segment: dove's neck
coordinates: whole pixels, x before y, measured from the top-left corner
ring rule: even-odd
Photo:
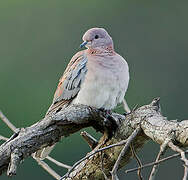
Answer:
[[[92,48],[91,47],[87,50],[89,54],[94,55],[101,55],[99,56],[106,55],[114,55],[115,53],[113,46],[114,45],[111,45],[107,46],[103,46]]]

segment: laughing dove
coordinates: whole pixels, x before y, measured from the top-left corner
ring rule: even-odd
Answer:
[[[83,42],[80,47],[85,46],[87,49],[79,52],[74,55],[68,65],[63,75],[60,79],[59,83],[56,90],[52,104],[46,114],[46,116],[52,113],[58,112],[63,108],[65,108],[71,104],[82,104],[97,108],[101,108],[106,110],[110,110],[114,108],[123,101],[126,92],[128,87],[129,79],[129,70],[128,65],[124,58],[122,57],[114,51],[113,40],[104,28],[92,28],[87,31],[83,36]],[[48,155],[51,150],[53,146],[37,151],[34,156],[44,159]]]

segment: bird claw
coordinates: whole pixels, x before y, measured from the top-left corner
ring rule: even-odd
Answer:
[[[100,108],[99,110],[106,114],[111,115],[112,115],[112,110],[107,110],[103,108]]]
[[[113,134],[114,135],[117,128],[117,124],[115,119],[113,118],[112,114],[112,110],[108,110],[101,108],[100,110],[101,110],[103,114],[104,112],[104,119],[103,124],[104,128],[107,133],[108,137],[107,137],[106,141],[112,138]]]

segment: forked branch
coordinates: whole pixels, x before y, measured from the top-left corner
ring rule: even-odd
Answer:
[[[131,134],[139,127],[140,129],[139,133],[131,140],[131,144],[136,152],[150,139],[161,145],[168,139],[170,139],[174,142],[178,142],[179,148],[188,146],[187,138],[188,140],[188,122],[187,120],[180,122],[169,121],[161,114],[158,97],[152,101],[151,104],[143,106],[133,111],[129,114],[125,116],[116,113],[112,113],[111,117],[103,112],[94,108],[81,105],[73,105],[68,108],[45,118],[32,126],[26,128],[22,128],[18,134],[16,134],[10,139],[0,146],[0,171],[1,175],[5,171],[9,171],[9,167],[13,166],[12,170],[10,175],[15,174],[19,161],[26,158],[41,148],[52,145],[60,140],[62,136],[67,136],[85,127],[93,126],[97,130],[103,132],[104,136],[100,139],[96,147],[85,157],[74,165],[69,171],[68,176],[64,176],[64,179],[87,179],[88,176],[91,179],[102,179],[111,177],[112,166],[118,163],[118,169],[127,164],[132,157],[132,152],[130,148],[126,150],[125,154],[121,159],[117,161],[119,155],[123,148],[122,143],[121,146],[113,145],[123,141],[125,143]],[[12,160],[15,154],[18,154],[16,163],[12,163]],[[111,129],[113,129],[112,138],[109,138],[109,133]],[[114,123],[117,124],[115,128],[113,127]],[[102,150],[104,155],[99,154]],[[101,161],[102,163],[103,170],[101,170]],[[90,138],[89,143],[92,145]],[[181,154],[183,158],[183,153],[181,153]]]

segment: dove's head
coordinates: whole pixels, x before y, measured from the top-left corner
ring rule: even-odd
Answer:
[[[81,47],[86,46],[88,48],[98,48],[103,47],[101,48],[110,47],[108,46],[113,47],[113,43],[112,39],[105,29],[103,28],[92,28],[85,32],[85,33],[82,38],[84,42],[80,45]]]

